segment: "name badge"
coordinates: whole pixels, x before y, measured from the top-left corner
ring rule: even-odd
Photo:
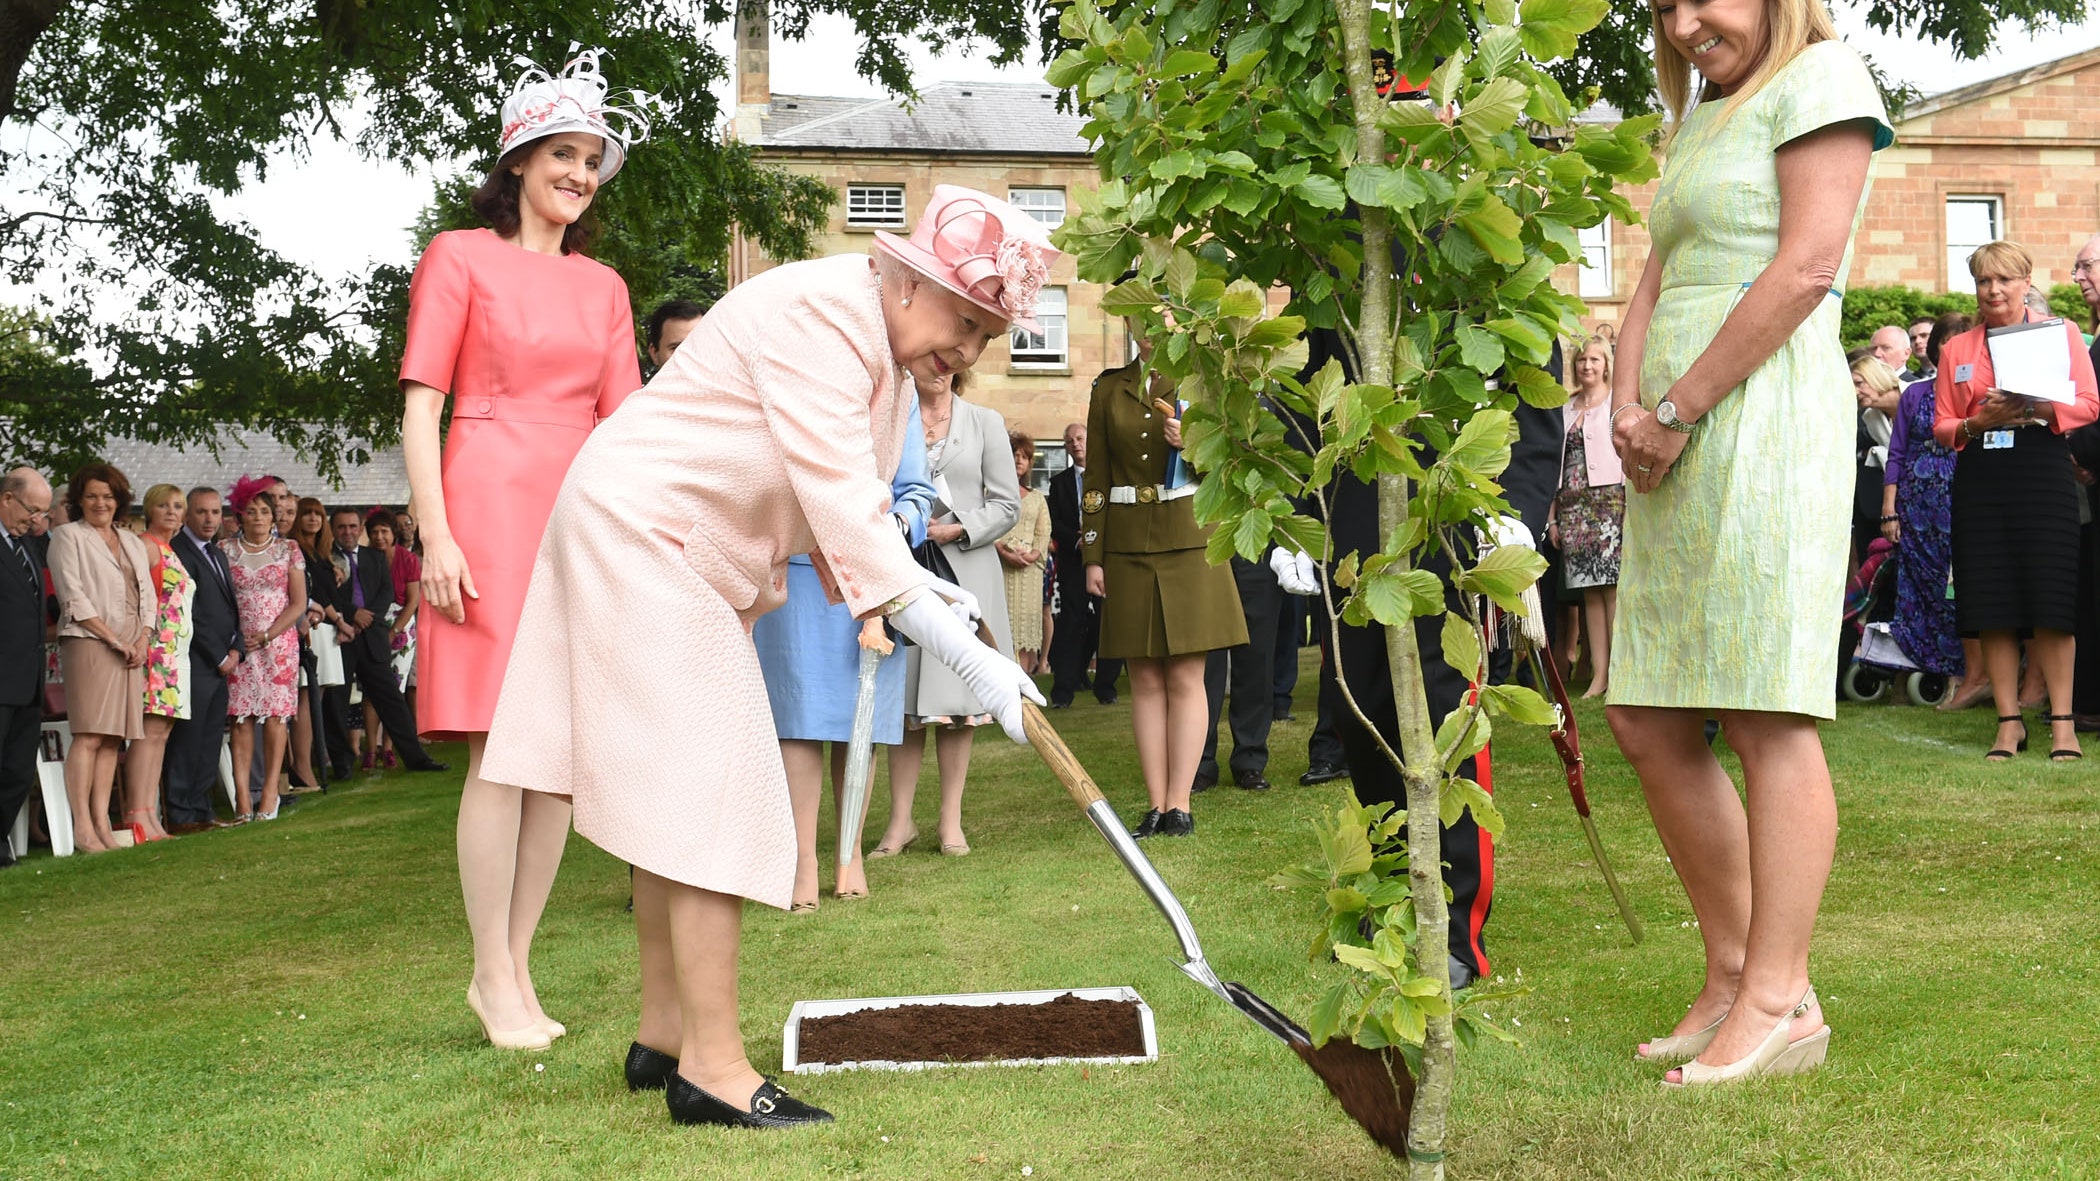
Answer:
[[[2010,449],[2014,447],[2014,432],[2008,429],[1986,431],[1983,437],[1983,446],[1985,450]]]
[[[1964,383],[1972,381],[1974,364],[1960,364],[1955,367],[1955,382]]]

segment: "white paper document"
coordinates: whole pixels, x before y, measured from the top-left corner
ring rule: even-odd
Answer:
[[[2075,388],[2071,376],[2070,338],[2062,318],[2053,318],[1987,330],[1986,336],[1996,387],[2003,392],[2066,405],[2075,401]]]

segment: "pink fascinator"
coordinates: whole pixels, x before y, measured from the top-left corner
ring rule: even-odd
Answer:
[[[243,475],[234,485],[228,496],[228,500],[237,517],[244,512],[246,507],[259,496],[265,494],[274,481],[266,476]]]
[[[651,110],[668,114],[669,106],[656,96],[636,89],[614,97],[600,68],[602,49],[579,50],[578,43],[570,43],[571,58],[559,74],[551,74],[523,55],[513,60],[526,68],[502,106],[502,133],[499,155],[527,142],[571,131],[601,136],[605,146],[600,168],[600,183],[611,179],[622,167],[628,146],[646,140],[651,126]],[[616,105],[616,100],[625,100],[628,105]]]
[[[876,233],[876,246],[975,304],[1030,332],[1041,332],[1034,318],[1037,300],[1052,265],[1062,254],[1049,243],[1046,228],[1031,215],[997,198],[962,186],[938,185],[909,240],[884,232]]]

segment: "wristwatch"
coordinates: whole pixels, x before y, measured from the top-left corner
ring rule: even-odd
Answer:
[[[1671,400],[1665,399],[1656,404],[1654,416],[1658,423],[1671,430],[1684,434],[1692,433],[1696,425],[1696,421],[1686,421],[1679,417],[1677,409]]]

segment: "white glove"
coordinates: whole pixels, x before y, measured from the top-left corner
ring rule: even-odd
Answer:
[[[1319,594],[1320,586],[1317,565],[1308,553],[1301,551],[1287,551],[1279,546],[1272,549],[1269,559],[1269,564],[1278,581],[1280,588],[1289,594],[1305,596]]]
[[[1534,538],[1526,525],[1517,517],[1504,515],[1487,524],[1486,531],[1489,541],[1489,548],[1516,546],[1536,548]]]
[[[1022,718],[1022,699],[1044,704],[1044,698],[1029,676],[1017,664],[983,642],[963,623],[937,594],[924,593],[889,617],[891,624],[930,655],[956,673],[1015,742],[1027,744]]]
[[[978,623],[983,617],[982,608],[976,596],[965,588],[929,573],[925,576],[928,588],[942,598],[967,630],[974,632]]]

